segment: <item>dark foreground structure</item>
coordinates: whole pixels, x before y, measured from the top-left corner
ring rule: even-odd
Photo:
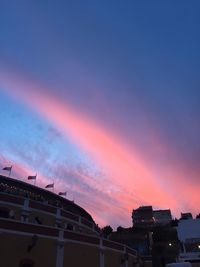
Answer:
[[[0,175],[0,251],[1,253],[0,266],[5,267],[88,267],[131,267],[138,266],[138,259],[136,251],[124,245],[105,239],[101,238],[99,226],[97,226],[89,213],[73,202],[48,191],[21,181],[10,178]]]

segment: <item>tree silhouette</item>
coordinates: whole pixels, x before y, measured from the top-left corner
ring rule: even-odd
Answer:
[[[102,232],[103,236],[107,238],[113,231],[112,227],[109,225],[106,226],[102,228]]]

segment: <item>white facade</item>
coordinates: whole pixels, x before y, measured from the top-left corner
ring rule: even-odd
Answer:
[[[181,261],[200,262],[200,219],[189,219],[185,220],[180,220],[177,227],[178,237],[182,244],[183,251],[180,253],[179,258],[180,262]]]
[[[186,242],[187,239],[200,238],[200,219],[189,219],[185,220],[181,220],[179,221],[177,229],[179,240],[183,242]]]

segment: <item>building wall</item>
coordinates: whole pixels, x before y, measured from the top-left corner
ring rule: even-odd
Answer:
[[[42,200],[40,196],[39,200],[28,198],[26,190],[31,194],[31,190],[36,191],[40,190],[42,195],[43,190],[31,187],[25,183],[19,183],[18,189],[15,186],[16,181],[12,180],[13,186],[6,185],[0,188],[0,206],[5,209],[14,211],[14,216],[4,216],[0,217],[0,267],[20,267],[20,261],[27,260],[34,262],[34,267],[123,267],[132,267],[137,265],[135,264],[137,255],[135,251],[121,244],[113,242],[108,240],[104,240],[99,237],[99,230],[92,219],[81,207],[74,209],[76,211],[78,209],[83,212],[75,214],[70,212],[70,210],[61,210],[62,205],[48,205],[48,202]],[[70,224],[74,226],[72,231],[67,231],[64,224]],[[25,188],[24,194],[19,194],[20,184]],[[127,249],[127,256],[125,265],[121,263]],[[35,217],[38,217],[42,224],[36,222]],[[11,179],[7,179],[8,185]],[[48,197],[49,193],[43,193]],[[51,193],[49,197],[54,197]]]
[[[156,210],[152,212],[154,213],[153,214],[155,221],[156,224],[166,224],[171,222],[172,221],[172,217],[171,212],[170,210]]]
[[[180,220],[178,224],[177,230],[179,239],[184,242],[186,241],[186,239],[196,238],[200,238],[200,219],[189,219],[187,220]]]
[[[65,245],[64,252],[64,263],[63,267],[69,267],[67,266],[74,267],[96,267],[100,267],[99,264],[100,260],[99,259],[99,248],[88,245],[82,244],[75,244],[69,242]],[[109,266],[111,267],[113,265]]]
[[[154,223],[153,218],[153,211],[152,206],[142,206],[137,209],[133,210],[132,215],[132,219],[134,227],[135,226],[143,226],[150,225]]]
[[[39,211],[33,211],[31,212],[30,213],[29,218],[29,222],[32,223],[37,223],[35,219],[37,217],[39,218],[42,224],[42,225],[55,226],[56,220],[55,221],[55,216],[49,215]]]
[[[3,193],[3,195],[0,191],[0,208],[4,209],[13,210],[14,212],[14,219],[19,221],[24,220],[21,215],[25,215],[27,221],[31,223],[38,224],[35,218],[38,217],[42,225],[47,225],[53,227],[58,223],[60,227],[65,228],[68,224],[73,226],[73,230],[84,233],[89,234],[99,235],[99,232],[94,231],[93,227],[94,225],[90,222],[83,218],[75,214],[69,213],[71,212],[63,211],[68,214],[69,218],[64,214],[58,218],[56,217],[57,209],[56,207],[50,206],[41,202],[33,201],[28,202],[28,199]],[[29,203],[26,206],[25,202]],[[14,202],[17,200],[19,203]],[[31,207],[34,205],[34,208]]]
[[[7,233],[0,233],[0,245],[1,257],[0,262],[2,267],[16,267],[20,266],[20,261],[27,259],[31,260],[35,263],[34,267],[56,267],[57,247],[58,241],[55,239],[41,237],[39,236],[37,241],[35,245],[30,252],[27,251],[28,247],[32,244],[32,235],[26,236],[26,235]],[[100,250],[99,246],[95,246],[86,244],[75,243],[68,241],[64,244],[64,254],[63,263],[62,267],[100,267]],[[118,267],[125,266],[123,260],[125,255],[123,252],[111,250],[106,248],[104,250],[104,263],[103,267]],[[129,255],[128,258],[128,267],[137,266],[136,261],[136,257]]]
[[[0,203],[0,210],[2,206],[2,208],[7,208],[9,210],[13,210],[14,212],[15,218],[16,220],[20,220],[21,218],[21,208],[17,206],[14,206],[8,203],[9,204],[5,203]]]
[[[47,239],[39,237],[37,243],[33,249],[29,252],[27,252],[27,248],[32,242],[32,235],[28,236],[24,236],[15,234],[1,233],[0,236],[0,266],[5,267],[18,267],[21,260],[26,259],[31,259],[35,263],[34,267],[55,267],[56,259],[56,240]]]
[[[105,267],[109,267],[113,266],[120,267],[122,265],[123,267],[121,260],[122,262],[123,258],[124,253],[120,253],[115,251],[106,251],[105,249]]]
[[[23,222],[23,223],[8,219],[0,219],[0,266],[5,267],[12,267],[19,266],[20,260],[27,259],[31,260],[35,263],[34,267],[79,267],[83,266],[90,267],[132,267],[137,266],[137,255],[135,251],[121,244],[113,242],[109,240],[101,239],[92,235],[87,235],[70,231],[64,231],[60,229],[27,223]]]

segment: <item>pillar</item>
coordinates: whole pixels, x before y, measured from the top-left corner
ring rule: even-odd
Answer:
[[[104,249],[103,244],[103,240],[101,237],[100,242],[100,267],[104,267],[105,265],[105,260]]]
[[[56,263],[56,267],[63,267],[64,259],[64,243],[65,245],[64,238],[64,231],[60,230],[62,231],[59,231],[59,235],[57,245],[57,250]]]
[[[23,207],[21,213],[21,222],[28,222],[29,220],[29,216],[30,212],[29,207],[29,199],[27,198],[25,198]]]

